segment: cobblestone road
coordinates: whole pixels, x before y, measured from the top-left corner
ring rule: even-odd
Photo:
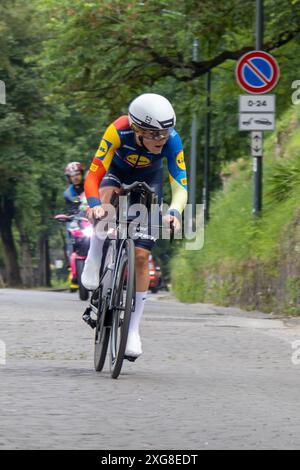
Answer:
[[[292,364],[293,342],[300,339],[300,322],[296,319],[281,320],[257,313],[249,313],[200,304],[181,304],[165,296],[149,296],[142,324],[142,332],[144,353],[133,365],[127,362],[119,379],[112,380],[107,369],[102,375],[93,371],[93,332],[80,320],[84,305],[74,294],[64,293],[0,289],[0,340],[6,344],[6,365],[0,365],[0,449],[187,449],[239,449],[252,448],[300,449],[300,365]]]

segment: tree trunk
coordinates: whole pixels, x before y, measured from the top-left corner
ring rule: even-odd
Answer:
[[[3,244],[4,250],[4,256],[6,275],[6,281],[9,287],[18,287],[22,286],[22,283],[19,266],[17,252],[13,236],[12,227],[12,223],[14,215],[14,200],[12,195],[2,195],[0,198],[0,225],[1,239]]]
[[[48,234],[44,232],[40,234],[39,247],[39,285],[51,287],[51,277],[50,262],[49,243]]]
[[[17,222],[17,227],[19,232],[20,238],[20,245],[22,261],[22,265],[21,274],[24,286],[29,288],[34,286],[35,282],[33,268],[32,258],[29,239],[25,229],[21,221],[19,219]]]
[[[2,274],[0,271],[0,288],[6,287],[5,286],[5,284],[3,280]]]

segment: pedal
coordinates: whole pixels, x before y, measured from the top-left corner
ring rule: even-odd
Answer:
[[[99,304],[99,302],[98,298],[95,298],[94,293],[91,299],[91,302],[94,307],[98,308]]]
[[[82,317],[83,321],[86,323],[93,329],[96,327],[96,320],[93,320],[90,316],[91,309],[89,306],[85,311]]]
[[[125,355],[124,358],[125,359],[131,362],[136,362],[134,361],[138,358],[135,356],[129,356]]]
[[[92,305],[97,308],[99,307],[99,302],[100,294],[101,292],[99,288],[98,288],[94,291],[93,291],[90,302],[91,302]]]

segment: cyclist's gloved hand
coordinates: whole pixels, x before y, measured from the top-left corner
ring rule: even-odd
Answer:
[[[173,222],[174,227],[174,231],[175,233],[180,231],[181,227],[180,221],[175,216],[170,214],[165,214],[167,215],[163,216],[163,222],[166,226],[170,226],[171,222]]]

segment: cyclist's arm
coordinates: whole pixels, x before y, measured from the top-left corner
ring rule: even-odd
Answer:
[[[171,185],[172,197],[170,208],[168,211],[168,213],[173,215],[180,219],[180,215],[183,211],[186,205],[188,196],[187,189],[187,181],[186,168],[184,159],[184,155],[180,138],[177,134],[174,140],[173,148],[168,157],[168,162],[169,180]]]
[[[115,125],[117,121],[108,127],[104,134],[94,158],[89,169],[89,172],[86,178],[84,188],[88,204],[91,208],[101,204],[99,196],[99,190],[100,184],[110,165],[116,149],[120,147],[121,143],[120,138]]]

